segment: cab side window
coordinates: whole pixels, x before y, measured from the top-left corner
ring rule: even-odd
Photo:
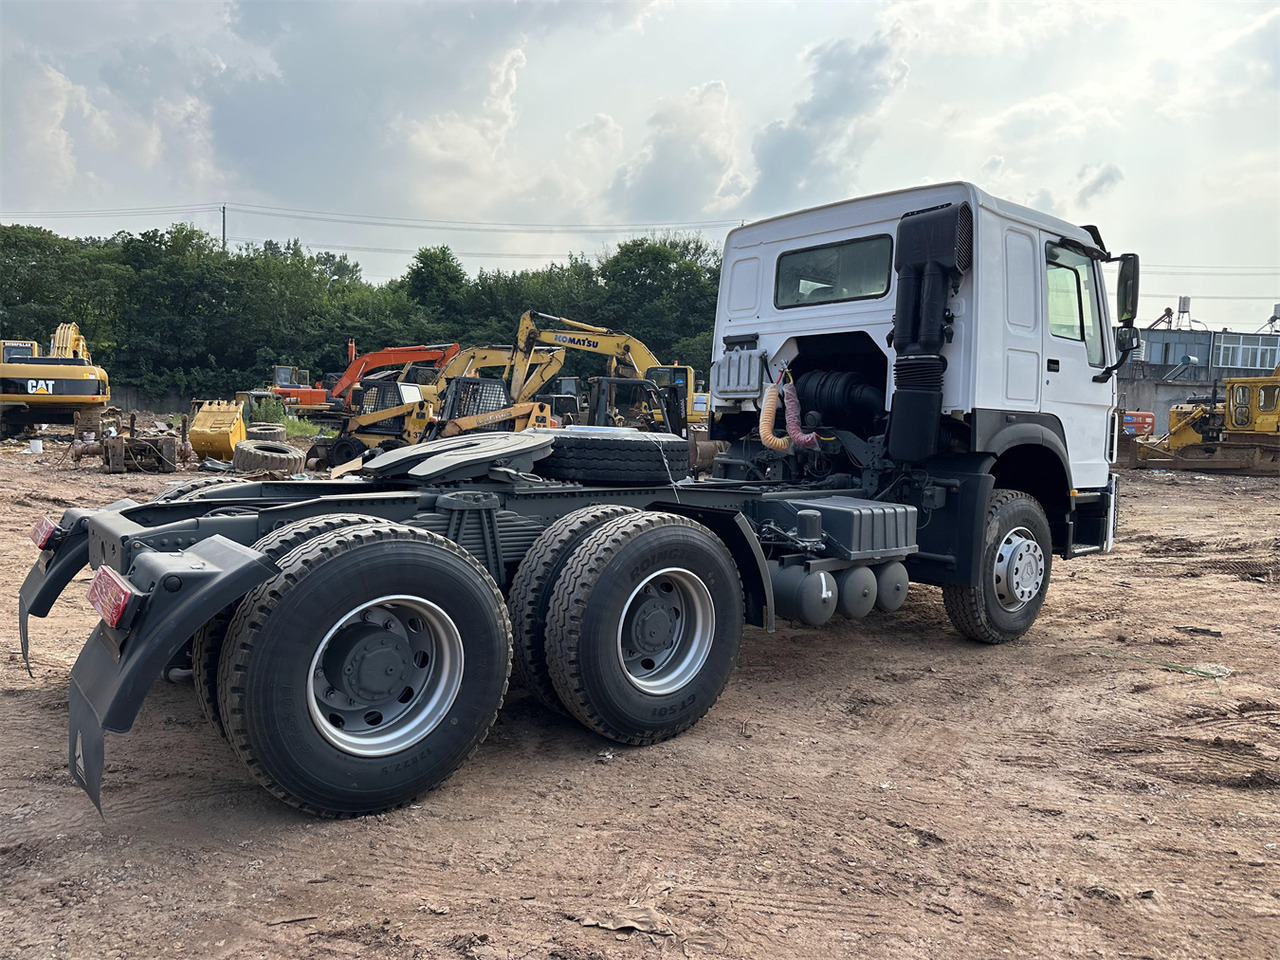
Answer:
[[[1105,350],[1093,263],[1086,257],[1049,242],[1046,246],[1046,276],[1048,295],[1048,316],[1050,332],[1055,337],[1084,342],[1089,365],[1097,367],[1105,367]]]

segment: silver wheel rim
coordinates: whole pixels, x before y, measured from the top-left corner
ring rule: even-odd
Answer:
[[[617,634],[617,656],[628,681],[645,694],[659,696],[674,693],[694,679],[705,664],[711,650],[715,627],[714,605],[709,590],[699,577],[682,568],[666,568],[649,575],[629,596],[623,610]]]
[[[1007,533],[997,548],[993,571],[995,593],[1001,608],[1011,613],[1020,610],[1033,600],[1044,584],[1045,570],[1045,554],[1031,531],[1024,527],[1017,527]]]
[[[351,755],[378,758],[407,749],[432,732],[443,720],[454,703],[462,683],[465,659],[460,632],[451,617],[439,606],[419,597],[393,594],[368,601],[347,612],[328,631],[316,649],[309,666],[309,714],[318,731],[330,744]]]

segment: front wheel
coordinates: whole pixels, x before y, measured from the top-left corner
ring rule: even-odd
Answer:
[[[743,628],[743,592],[737,568],[728,549],[709,529],[693,521],[673,514],[646,512],[622,516],[596,527],[568,558],[552,592],[545,636],[547,669],[561,702],[582,724],[616,741],[640,746],[671,738],[700,720],[720,696],[737,661]]]
[[[988,507],[983,551],[979,561],[979,581],[977,585],[943,585],[943,595],[946,611],[956,629],[969,639],[987,643],[1003,643],[1020,637],[1030,629],[1038,615],[1049,586],[1052,543],[1048,522],[1041,506],[1035,498],[1021,491],[1002,489],[993,492]]]
[[[500,592],[483,566],[461,547],[433,533],[405,526],[383,524],[346,527],[311,538],[277,561],[282,572],[245,596],[229,628],[219,667],[220,713],[233,746],[259,781],[280,799],[309,812],[330,816],[360,815],[400,807],[443,782],[474,752],[494,722],[504,696],[510,667],[512,633]]]

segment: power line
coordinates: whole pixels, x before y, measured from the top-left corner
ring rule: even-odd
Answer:
[[[1248,301],[1263,301],[1280,302],[1280,297],[1274,296],[1266,296],[1262,297],[1254,296],[1175,294],[1169,294],[1163,293],[1157,294],[1139,293],[1140,298],[1175,300],[1182,296],[1189,296],[1193,300],[1225,300]]]
[[[297,240],[301,246],[313,249],[416,255],[421,248],[389,248],[319,243]],[[451,251],[459,257],[532,259],[544,259],[572,255],[572,252],[540,253],[467,252],[459,251]],[[265,243],[269,239],[238,236],[228,236],[228,240],[240,242]]]
[[[732,225],[739,221],[716,222],[597,225],[564,224],[558,225],[482,224],[468,224],[445,221],[410,221],[404,222],[332,215],[296,213],[279,213],[262,210],[247,209],[239,205],[228,204],[228,208],[243,215],[261,216],[294,221],[334,223],[421,231],[493,233],[504,234],[593,234],[616,235],[654,229],[706,227]]]
[[[1205,269],[1165,269],[1143,268],[1142,273],[1148,276],[1154,275],[1167,276],[1215,276],[1227,278],[1263,276],[1271,277],[1280,276],[1280,269],[1231,272],[1222,272]]]
[[[310,217],[322,217],[345,218],[337,222],[353,222],[380,225],[402,224],[418,226],[447,227],[496,227],[518,229],[559,229],[567,230],[598,229],[602,230],[732,226],[742,223],[739,219],[688,221],[660,221],[650,222],[595,224],[542,223],[487,221],[477,221],[419,218],[391,217],[379,215],[352,214],[251,204],[243,204],[229,201],[228,206],[245,211],[270,211],[299,218]]]
[[[215,212],[220,208],[216,205],[174,205],[176,206],[149,208],[124,208],[91,212],[81,211],[36,212],[28,211],[0,211],[0,217],[43,220],[52,219],[76,219],[151,216],[159,214],[181,214]]]
[[[739,225],[740,220],[666,221],[604,224],[600,223],[530,223],[495,221],[472,221],[351,214],[240,203],[230,201],[196,204],[178,204],[150,207],[113,208],[97,210],[0,211],[0,217],[32,219],[107,218],[179,213],[219,212],[224,207],[245,215],[282,219],[422,230],[505,233],[589,233],[616,234],[659,229],[708,229]]]
[[[1143,264],[1144,271],[1149,268],[1162,269],[1197,270],[1252,270],[1278,272],[1278,268],[1271,266],[1229,265],[1193,265],[1159,264]]]

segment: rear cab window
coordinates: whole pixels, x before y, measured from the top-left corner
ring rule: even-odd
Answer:
[[[877,298],[885,295],[890,288],[892,264],[892,238],[887,235],[878,235],[786,252],[778,257],[774,301],[775,307],[781,309],[806,305]]]

